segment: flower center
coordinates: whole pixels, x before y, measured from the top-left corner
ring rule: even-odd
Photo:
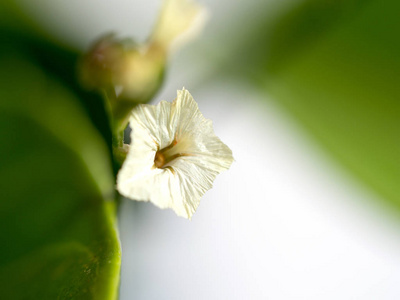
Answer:
[[[160,151],[157,151],[155,157],[154,162],[154,166],[155,164],[156,168],[162,168],[165,164],[166,159],[165,158],[164,154]]]
[[[166,165],[170,162],[179,157],[185,155],[178,152],[178,147],[173,148],[177,143],[178,142],[174,140],[171,145],[168,146],[156,152],[154,160],[154,166],[157,168],[165,168],[165,164]]]

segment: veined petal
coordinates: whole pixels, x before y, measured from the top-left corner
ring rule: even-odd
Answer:
[[[175,126],[171,119],[171,103],[162,100],[157,106],[145,104],[139,105],[132,114],[130,120],[130,125],[132,129],[132,140],[143,141],[147,144],[152,144],[155,151],[161,148],[163,148],[171,144],[174,138]],[[138,144],[134,142],[133,146]]]
[[[215,134],[213,128],[211,120],[205,118],[200,111],[197,104],[191,95],[187,90],[184,89],[178,92],[178,97],[175,104],[178,117],[176,132],[176,137],[179,146],[179,140],[183,145],[185,153],[190,154],[194,157],[200,157],[202,158],[201,162],[209,166],[213,165],[214,170],[219,172],[228,169],[233,161],[232,152]]]

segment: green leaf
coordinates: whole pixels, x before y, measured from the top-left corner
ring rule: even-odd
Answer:
[[[238,74],[257,83],[257,87],[284,106],[333,157],[363,182],[381,196],[383,203],[389,204],[400,214],[400,90],[399,86],[400,74],[400,41],[398,37],[400,30],[400,19],[397,14],[400,9],[400,1],[316,1],[303,1],[274,22],[269,22],[268,26],[258,25],[251,37],[243,37],[244,42],[240,53],[246,57],[243,65],[239,63]]]
[[[0,252],[0,297],[7,299],[116,299],[118,294],[120,259],[121,254],[116,224],[116,204],[114,198],[114,183],[109,148],[91,121],[95,119],[96,112],[89,118],[88,113],[102,107],[102,103],[86,103],[86,110],[82,105],[84,94],[74,83],[74,66],[62,50],[54,52],[50,46],[15,35],[0,52],[0,238],[2,245]]]

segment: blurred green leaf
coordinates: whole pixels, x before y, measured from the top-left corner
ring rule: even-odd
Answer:
[[[116,299],[118,292],[120,260],[120,248],[116,224],[114,185],[109,149],[92,122],[100,124],[99,118],[106,116],[104,112],[100,113],[102,105],[100,99],[79,90],[74,78],[74,70],[77,56],[44,42],[5,31],[1,34],[0,65],[0,239],[2,243],[0,250],[0,297],[7,299]],[[103,123],[108,126],[107,119],[103,118]]]
[[[259,88],[281,104],[343,165],[366,184],[375,190],[385,202],[390,204],[400,213],[400,86],[400,41],[398,37],[400,30],[400,1],[342,1],[301,1],[274,21],[258,23],[252,34],[243,38],[242,46],[233,59],[237,68],[237,74],[256,83]]]

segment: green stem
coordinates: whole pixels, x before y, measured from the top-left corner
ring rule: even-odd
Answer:
[[[124,143],[124,130],[120,130],[116,132],[114,131],[113,130],[112,143],[113,148],[119,148],[123,147]]]

